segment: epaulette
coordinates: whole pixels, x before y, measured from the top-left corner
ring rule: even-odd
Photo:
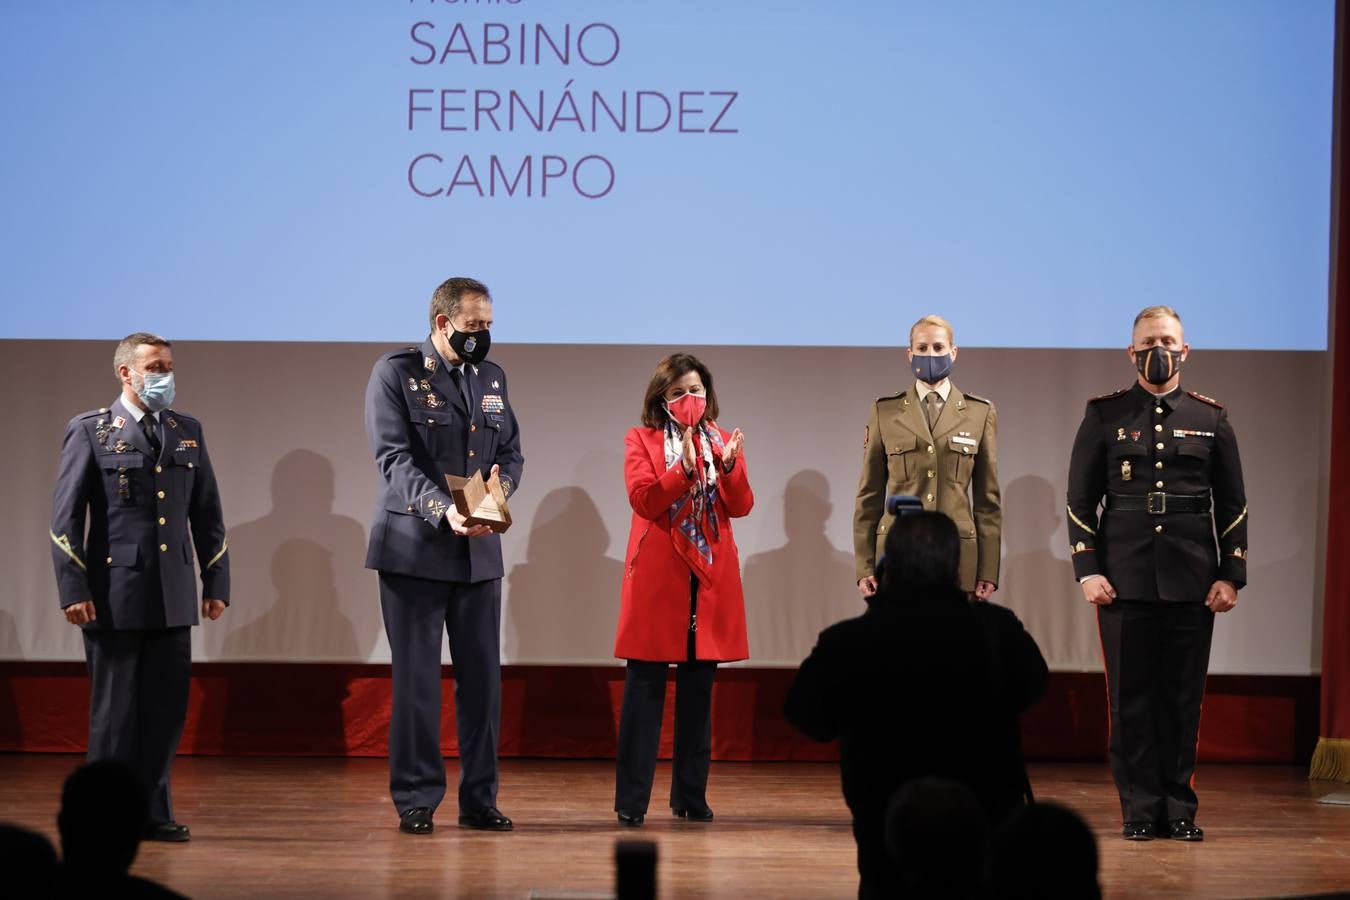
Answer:
[[[899,399],[905,396],[907,392],[907,389],[894,394],[878,397],[875,402],[880,402],[893,399]]]
[[[98,416],[105,416],[110,412],[107,407],[101,408],[83,412],[73,417],[71,421],[79,421]]]
[[[176,409],[170,409],[165,411],[166,414],[192,423],[200,425],[200,421],[195,416]]]
[[[1125,388],[1113,392],[1093,397],[1088,400],[1089,403],[1093,403],[1118,397],[1128,392],[1132,388]]]
[[[988,405],[993,406],[992,401],[974,394],[968,392],[964,392],[964,397],[968,400],[973,400]]]
[[[1223,404],[1215,399],[1193,391],[1186,391],[1187,395],[1197,400],[1220,409],[1224,408]]]

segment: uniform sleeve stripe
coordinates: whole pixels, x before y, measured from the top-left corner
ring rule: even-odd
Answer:
[[[1248,507],[1244,505],[1244,508],[1236,519],[1228,526],[1224,530],[1220,536],[1221,539],[1226,536],[1239,524],[1244,521],[1248,514]]]
[[[227,551],[228,547],[227,541],[223,541],[220,549],[211,560],[207,563],[206,568],[208,570],[214,566],[224,555]]]
[[[67,536],[63,535],[59,537],[53,532],[49,531],[52,541],[74,562],[83,570],[87,572],[87,566],[75,553]]]
[[[1066,504],[1066,508],[1069,516],[1079,527],[1090,534],[1095,535],[1095,530],[1086,525],[1073,511],[1071,507]]]

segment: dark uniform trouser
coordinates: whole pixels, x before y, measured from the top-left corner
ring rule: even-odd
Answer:
[[[628,660],[618,739],[615,810],[630,814],[645,814],[648,808],[658,757],[669,663]],[[706,789],[711,759],[711,696],[717,662],[695,659],[695,632],[691,629],[688,639],[686,661],[676,664],[676,685],[674,731],[674,746],[670,808],[700,809],[706,807]],[[697,581],[691,581],[691,619],[697,603]]]
[[[441,633],[447,629],[454,672],[457,736],[461,764],[458,797],[460,812],[470,813],[496,805],[498,782],[497,757],[501,686],[499,645],[501,600],[499,579],[473,583],[446,582],[379,572],[382,613],[392,655],[393,693],[389,741],[391,796],[400,815],[417,806],[435,810],[445,795],[446,777],[441,748]]]
[[[88,760],[115,759],[126,763],[135,770],[149,793],[149,819],[153,825],[174,821],[170,792],[170,769],[182,734],[188,702],[191,667],[190,627],[156,630],[110,630],[84,629],[83,633],[91,690]]]
[[[1098,608],[1098,621],[1106,668],[1110,709],[1109,755],[1112,772],[1121,800],[1123,821],[1162,824],[1175,818],[1195,819],[1198,802],[1192,785],[1201,712],[1215,614],[1201,603],[1147,603],[1118,601]]]

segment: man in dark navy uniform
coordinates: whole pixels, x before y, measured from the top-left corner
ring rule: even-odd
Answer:
[[[74,417],[66,429],[54,494],[51,538],[61,607],[68,621],[82,628],[91,685],[89,760],[118,759],[134,767],[150,794],[150,824],[146,837],[163,841],[189,841],[189,829],[174,818],[170,794],[170,770],[185,720],[190,678],[190,627],[198,623],[193,549],[202,572],[202,615],[214,621],[223,613],[229,599],[229,560],[219,492],[199,421],[170,407],[175,392],[171,343],[151,333],[134,333],[119,343],[113,360],[123,393],[111,406]]]
[[[431,336],[420,346],[387,352],[374,366],[366,396],[365,423],[381,482],[365,566],[379,571],[381,607],[392,654],[393,703],[389,743],[392,795],[403,831],[420,835],[433,831],[433,813],[446,792],[445,765],[440,751],[442,630],[447,630],[454,669],[457,730],[461,767],[458,796],[460,826],[497,831],[511,830],[512,822],[496,808],[500,678],[499,637],[503,567],[499,537],[484,526],[467,526],[448,493],[446,475],[497,474],[508,497],[520,480],[523,463],[516,419],[509,402],[504,370],[485,359],[489,347],[493,305],[487,287],[471,278],[451,278],[435,289],[430,308]]]
[[[1110,766],[1121,798],[1125,839],[1148,840],[1157,835],[1196,842],[1204,837],[1195,821],[1197,798],[1192,785],[1201,708],[1215,614],[1231,610],[1246,579],[1248,515],[1237,441],[1225,409],[1217,400],[1180,389],[1180,369],[1189,352],[1178,315],[1170,307],[1148,307],[1136,317],[1129,354],[1139,374],[1135,386],[1089,401],[1073,446],[1067,491],[1068,525],[1073,563],[1086,600],[1096,606],[1110,696]]]

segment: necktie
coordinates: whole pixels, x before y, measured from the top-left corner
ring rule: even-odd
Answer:
[[[926,397],[926,411],[927,419],[930,429],[930,433],[934,428],[935,424],[939,417],[941,412],[941,396],[935,391],[930,391]]]
[[[155,418],[152,414],[146,414],[142,419],[140,424],[150,446],[153,458],[157,460],[161,456],[162,445],[159,436],[159,429],[158,424]]]
[[[450,371],[452,379],[455,385],[464,401],[465,407],[471,411],[471,407],[462,369],[452,367]]]

